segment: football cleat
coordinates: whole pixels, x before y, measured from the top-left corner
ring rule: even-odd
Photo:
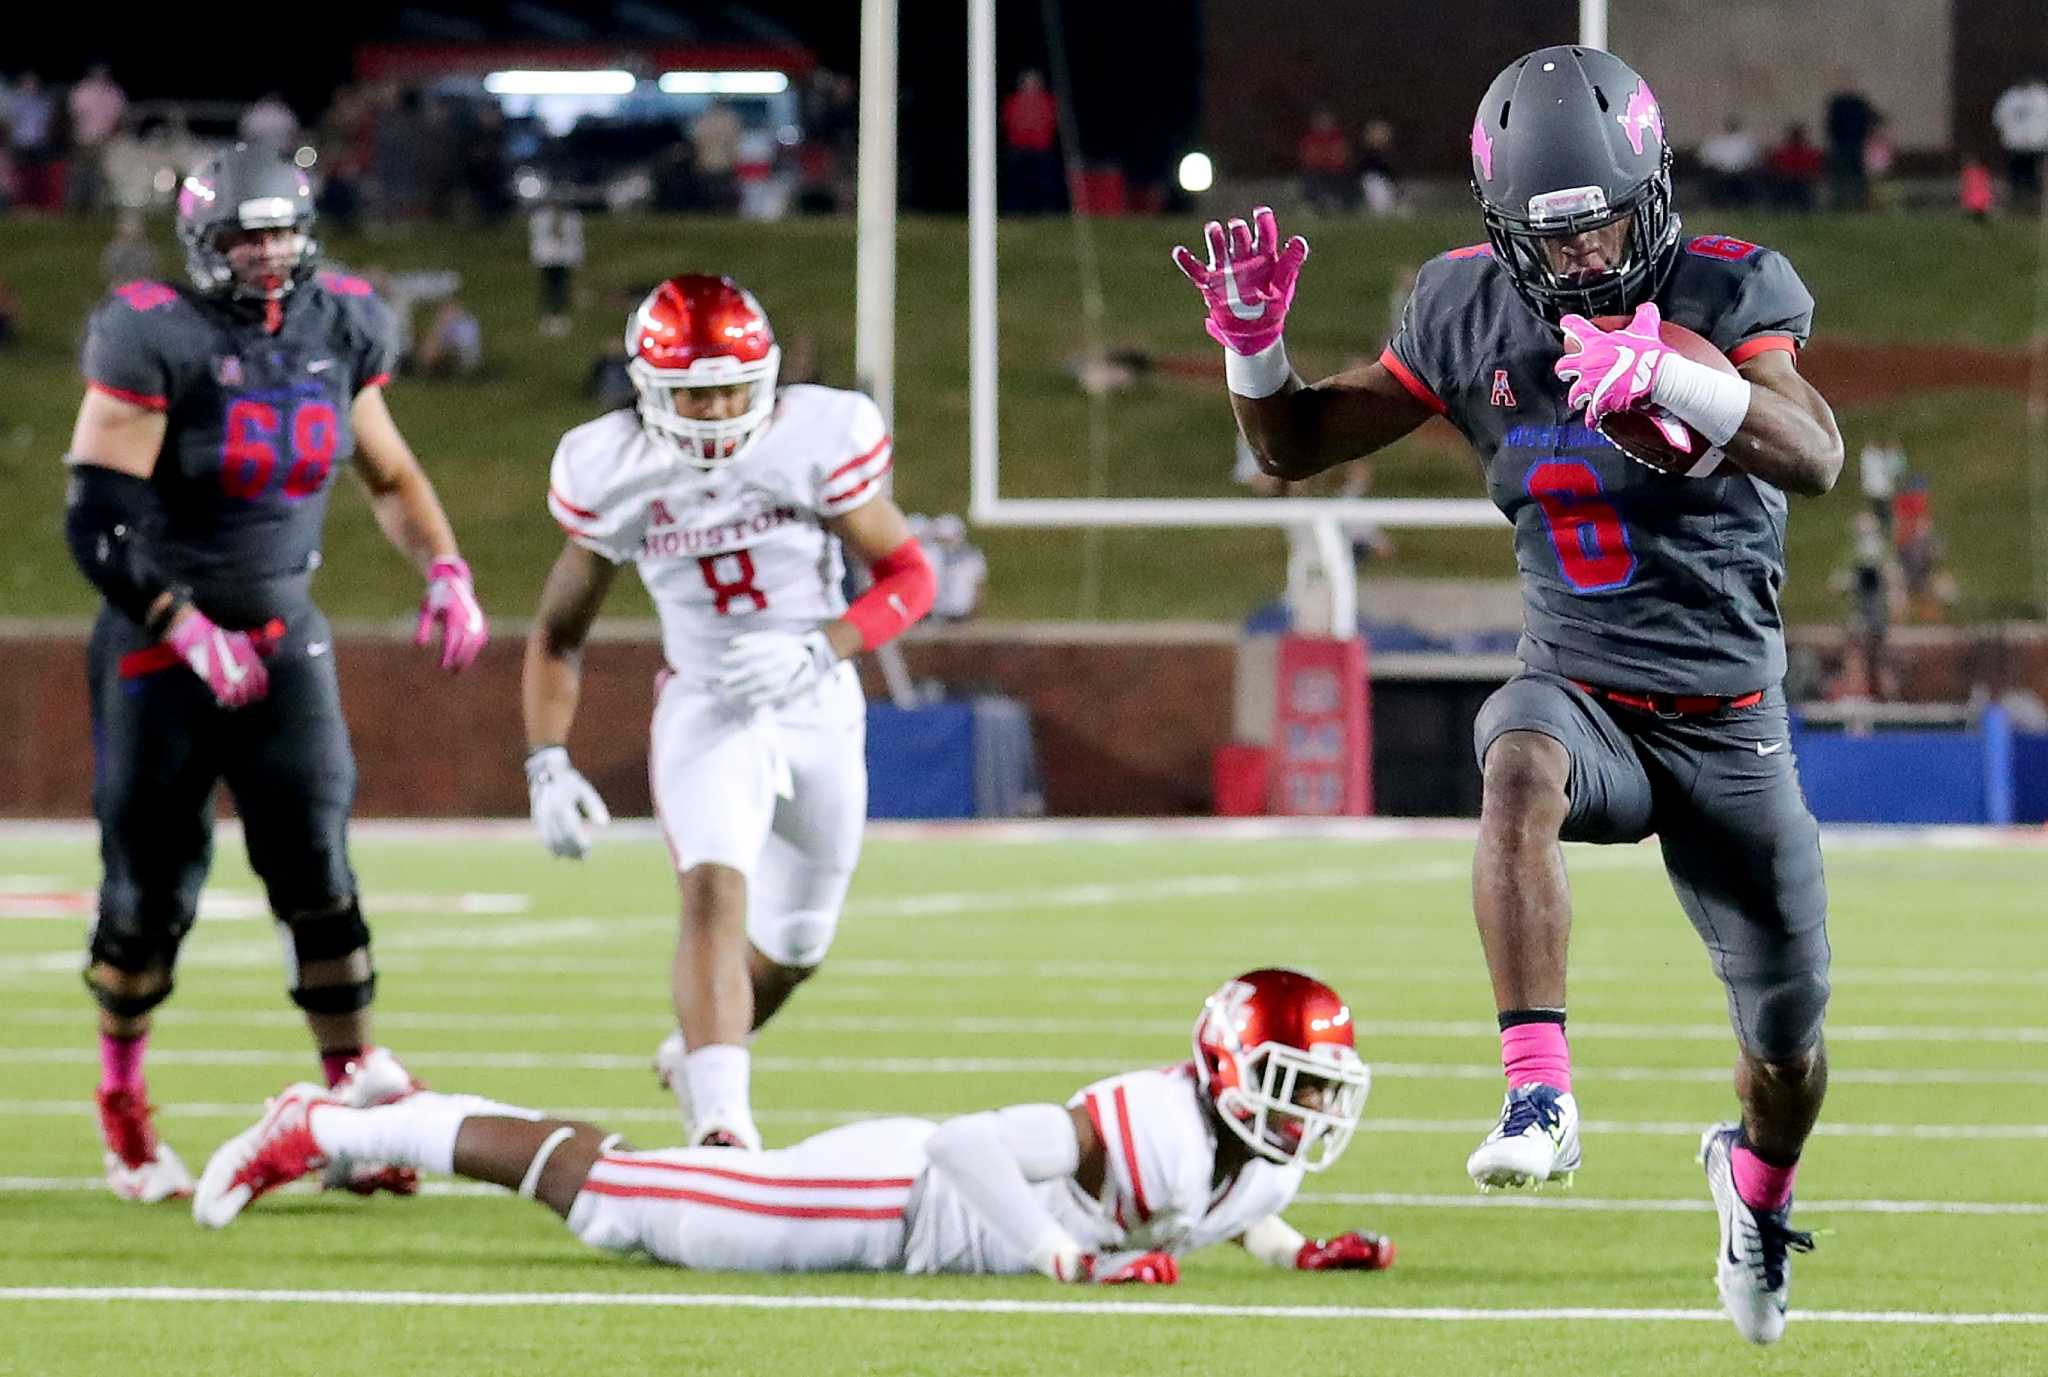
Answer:
[[[327,1159],[315,1141],[308,1124],[309,1111],[320,1103],[339,1103],[331,1093],[307,1082],[289,1087],[268,1102],[264,1115],[256,1124],[222,1145],[207,1163],[193,1200],[194,1221],[207,1228],[223,1228],[255,1199],[326,1165]]]
[[[1716,1282],[1722,1302],[1739,1333],[1754,1344],[1770,1344],[1782,1337],[1787,1321],[1790,1266],[1789,1252],[1811,1252],[1815,1244],[1811,1234],[1789,1228],[1790,1203],[1778,1210],[1757,1210],[1741,1198],[1732,1178],[1731,1152],[1741,1139],[1737,1125],[1723,1123],[1711,1126],[1701,1135],[1699,1156],[1720,1218],[1720,1237],[1716,1260]]]
[[[1499,1122],[1468,1159],[1467,1172],[1482,1191],[1512,1187],[1538,1187],[1550,1181],[1568,1187],[1581,1162],[1578,1109],[1573,1095],[1540,1083],[1511,1088],[1505,1099]]]
[[[362,1058],[350,1064],[346,1076],[330,1092],[338,1101],[353,1108],[369,1108],[392,1103],[424,1087],[382,1046],[371,1048]],[[336,1159],[329,1162],[322,1176],[322,1189],[344,1189],[365,1197],[382,1191],[407,1197],[419,1193],[419,1175],[414,1168]]]
[[[105,1179],[110,1190],[120,1198],[149,1204],[192,1195],[194,1184],[190,1173],[176,1153],[157,1138],[145,1089],[130,1091],[97,1091],[96,1095],[104,1152]]]

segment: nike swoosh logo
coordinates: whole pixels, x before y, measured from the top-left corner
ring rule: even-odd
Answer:
[[[1233,269],[1227,262],[1223,268],[1226,305],[1235,318],[1246,321],[1258,320],[1264,315],[1265,304],[1249,305],[1243,301],[1238,289]]]
[[[318,657],[325,654],[329,648],[329,643],[325,641],[316,641],[307,643],[305,653],[309,658]]]
[[[334,360],[330,359],[318,359],[310,362],[307,366],[308,373],[319,373],[325,371],[333,366]]]
[[[1786,749],[1788,743],[1784,741],[1762,742],[1755,743],[1755,749],[1760,756],[1769,756],[1780,752]]]
[[[228,647],[224,633],[216,629],[213,635],[216,656],[219,662],[221,676],[227,685],[231,687],[239,685],[246,676],[246,672],[237,662]]]

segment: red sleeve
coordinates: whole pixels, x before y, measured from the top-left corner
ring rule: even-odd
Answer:
[[[936,577],[918,541],[913,536],[870,566],[875,583],[851,604],[844,619],[861,632],[863,650],[872,650],[894,638],[931,611],[936,593]]]
[[[1438,415],[1446,414],[1447,406],[1394,352],[1391,347],[1383,350],[1379,360],[1413,397]]]

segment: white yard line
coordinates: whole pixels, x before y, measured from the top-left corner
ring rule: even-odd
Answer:
[[[770,1073],[865,1073],[889,1075],[1110,1074],[1129,1068],[1130,1056],[1060,1057],[933,1057],[778,1055],[755,1055],[753,1069]],[[411,1050],[404,1056],[407,1065],[426,1070],[647,1070],[652,1055],[595,1051],[505,1052]],[[1853,1069],[1831,1072],[1830,1083],[1888,1086],[1971,1085],[2048,1085],[2048,1070],[2005,1068],[1988,1070],[1936,1069],[1887,1070]],[[193,1049],[160,1047],[150,1055],[151,1066],[304,1066],[304,1053],[278,1049]],[[1576,1071],[1583,1082],[1682,1083],[1722,1084],[1731,1074],[1726,1067],[1606,1067],[1581,1065]],[[1384,1080],[1495,1081],[1502,1073],[1493,1063],[1373,1062],[1373,1075]],[[87,1065],[97,1063],[98,1053],[92,1047],[0,1048],[0,1065]],[[641,1018],[632,1022],[656,1034],[665,1028],[661,1020]],[[457,1017],[436,1023],[436,1027],[465,1028],[473,1025]],[[552,1026],[587,1027],[592,1020],[568,1019]],[[380,1017],[380,1025],[404,1026],[397,1016]],[[849,1020],[849,1026],[874,1027],[874,1021]],[[515,1017],[506,1026],[527,1026]]]
[[[104,1302],[215,1303],[488,1308],[564,1307],[583,1308],[696,1308],[783,1311],[850,1311],[1111,1317],[1222,1318],[1534,1323],[1585,1322],[1627,1323],[1672,1322],[1726,1325],[1726,1315],[1719,1309],[1571,1307],[1546,1308],[1410,1307],[1240,1305],[1142,1301],[1095,1301],[656,1292],[446,1292],[174,1287],[0,1287],[0,1302]],[[1794,1323],[1960,1327],[2048,1325],[2048,1312],[1947,1312],[1799,1309]]]

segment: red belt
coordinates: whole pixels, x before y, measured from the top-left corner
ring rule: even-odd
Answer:
[[[123,655],[118,663],[118,675],[124,679],[138,678],[184,664],[183,658],[169,642],[158,642],[142,649]],[[281,618],[272,618],[248,633],[255,648],[260,655],[269,656],[283,638],[287,627]]]
[[[1698,695],[1636,694],[1604,688],[1578,680],[1572,680],[1583,690],[1595,697],[1621,706],[1666,717],[1709,715],[1726,710],[1749,708],[1761,702],[1766,694],[1762,689],[1733,697]]]

